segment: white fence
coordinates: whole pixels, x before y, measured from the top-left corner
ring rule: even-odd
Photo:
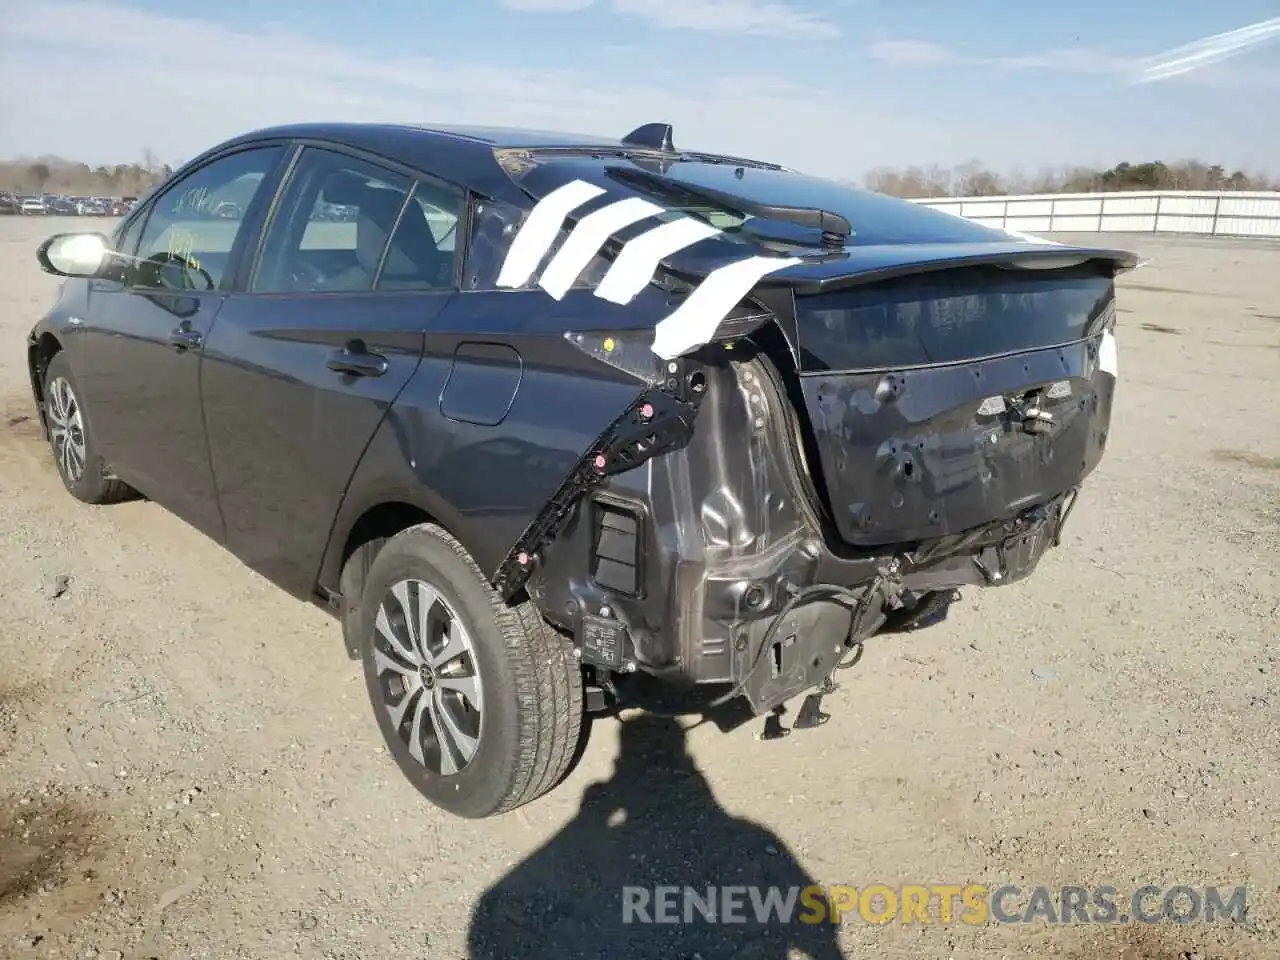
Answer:
[[[923,199],[918,202],[989,226],[1029,233],[1078,232],[1172,233],[1188,235],[1280,238],[1280,192],[1128,191],[1103,193]]]

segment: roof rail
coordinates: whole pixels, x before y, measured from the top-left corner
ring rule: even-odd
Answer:
[[[642,125],[623,137],[621,141],[625,145],[657,150],[670,153],[675,152],[672,137],[673,130],[671,124],[659,123],[655,122]]]

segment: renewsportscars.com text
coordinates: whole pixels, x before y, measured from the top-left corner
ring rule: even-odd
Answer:
[[[654,924],[788,924],[796,922],[811,924],[852,922],[922,924],[962,923],[971,925],[1040,923],[1057,924],[1178,923],[1244,921],[1247,910],[1245,887],[1144,886],[1125,894],[1111,886],[1037,887],[933,884],[893,886],[877,884],[860,888],[852,886],[765,887],[745,886],[678,887],[622,887],[623,923]]]

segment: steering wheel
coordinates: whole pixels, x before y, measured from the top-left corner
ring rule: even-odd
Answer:
[[[157,281],[162,274],[165,267],[171,265],[177,265],[183,272],[184,279],[197,274],[204,284],[203,288],[189,288],[201,292],[212,291],[216,285],[211,275],[196,261],[178,254],[167,252],[158,252],[146,258],[145,263],[153,264]],[[188,289],[184,284],[176,289]],[[157,287],[164,285],[157,282]]]

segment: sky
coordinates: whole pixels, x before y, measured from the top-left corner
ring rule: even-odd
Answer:
[[[677,147],[753,156],[822,176],[857,179],[874,167],[982,162],[1001,171],[1190,157],[1280,176],[1280,0],[1078,0],[1061,4],[999,0],[233,0],[187,5],[157,0],[0,0],[0,158],[51,154],[96,164],[140,161],[146,151],[173,166],[234,134],[278,123],[313,119],[509,125],[618,136],[647,121],[671,122]],[[1196,42],[1253,26],[1225,41]]]

